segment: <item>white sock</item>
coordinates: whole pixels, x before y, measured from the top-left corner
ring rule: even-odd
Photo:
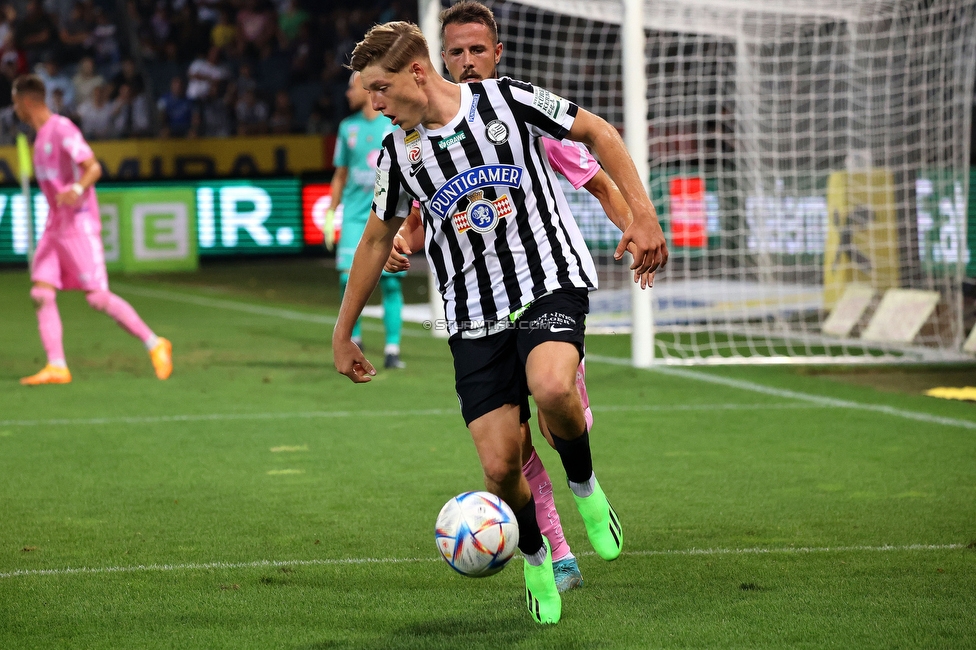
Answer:
[[[384,354],[387,355],[393,354],[394,355],[400,355],[400,346],[397,344],[386,344],[384,350]]]
[[[67,368],[66,361],[63,359],[58,359],[54,360],[49,360],[48,365],[60,368]]]
[[[580,498],[585,498],[591,496],[595,488],[595,474],[592,472],[590,477],[586,482],[578,483],[572,481],[568,481],[569,487],[576,496]]]
[[[547,554],[547,550],[545,544],[543,544],[539,551],[533,554],[523,556],[530,565],[535,566],[541,566],[544,562],[546,558]]]
[[[144,345],[147,350],[151,351],[157,345],[159,341],[159,337],[153,334],[144,341]]]

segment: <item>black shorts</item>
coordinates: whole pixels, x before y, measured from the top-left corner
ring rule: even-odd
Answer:
[[[466,425],[479,417],[507,404],[520,406],[522,423],[528,420],[528,393],[525,375],[525,362],[530,352],[541,343],[549,341],[563,341],[574,344],[582,360],[586,315],[589,309],[588,292],[584,289],[561,289],[535,300],[518,318],[496,333],[471,339],[462,332],[452,336],[449,342],[454,359],[457,393]]]

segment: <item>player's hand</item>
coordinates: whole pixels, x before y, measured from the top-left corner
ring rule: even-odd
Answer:
[[[399,231],[394,238],[393,247],[384,268],[388,273],[395,273],[406,270],[410,268],[410,264],[409,260],[406,256],[412,253],[405,239]]]
[[[334,228],[335,211],[333,208],[329,208],[326,212],[323,226],[324,242],[326,249],[331,252],[334,248],[335,244],[335,226]]]
[[[623,256],[624,252],[629,250],[633,256],[634,261],[630,268],[635,271],[635,278],[664,267],[667,263],[669,254],[663,232],[657,220],[652,216],[644,216],[639,218],[635,216],[634,220],[624,233],[614,253],[614,259],[619,261]]]
[[[56,204],[59,206],[68,206],[72,207],[77,205],[80,200],[81,196],[80,194],[76,192],[74,188],[71,187],[56,194]]]
[[[372,376],[376,375],[375,369],[365,357],[359,347],[349,339],[340,340],[333,340],[333,349],[334,363],[338,372],[347,376],[355,383],[365,383],[371,381]]]
[[[642,290],[653,287],[653,283],[656,271],[650,271],[643,274],[634,273],[634,282],[640,284]],[[627,249],[633,257],[637,251],[637,246],[632,243],[628,245]]]

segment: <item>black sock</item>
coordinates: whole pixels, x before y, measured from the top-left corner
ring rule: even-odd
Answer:
[[[588,432],[584,432],[581,436],[573,440],[565,440],[553,434],[554,446],[560,457],[569,480],[575,483],[583,483],[589,480],[593,472],[593,468],[589,442]]]
[[[543,548],[544,544],[542,535],[536,518],[536,514],[534,498],[530,497],[529,501],[519,510],[515,514],[519,529],[519,539],[518,546],[523,555],[533,555]]]

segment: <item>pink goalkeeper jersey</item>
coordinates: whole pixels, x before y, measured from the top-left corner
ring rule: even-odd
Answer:
[[[81,227],[80,219],[89,222],[89,231],[97,233],[102,228],[94,189],[90,187],[84,192],[77,206],[57,206],[56,196],[81,178],[82,171],[79,164],[93,157],[93,151],[84,139],[79,129],[67,118],[53,114],[38,131],[34,146],[34,163],[36,179],[49,205],[49,211],[46,229],[50,231]]]
[[[578,190],[596,175],[600,169],[599,165],[583,144],[568,140],[557,141],[545,137],[543,141],[551,166],[554,170],[561,174]]]

